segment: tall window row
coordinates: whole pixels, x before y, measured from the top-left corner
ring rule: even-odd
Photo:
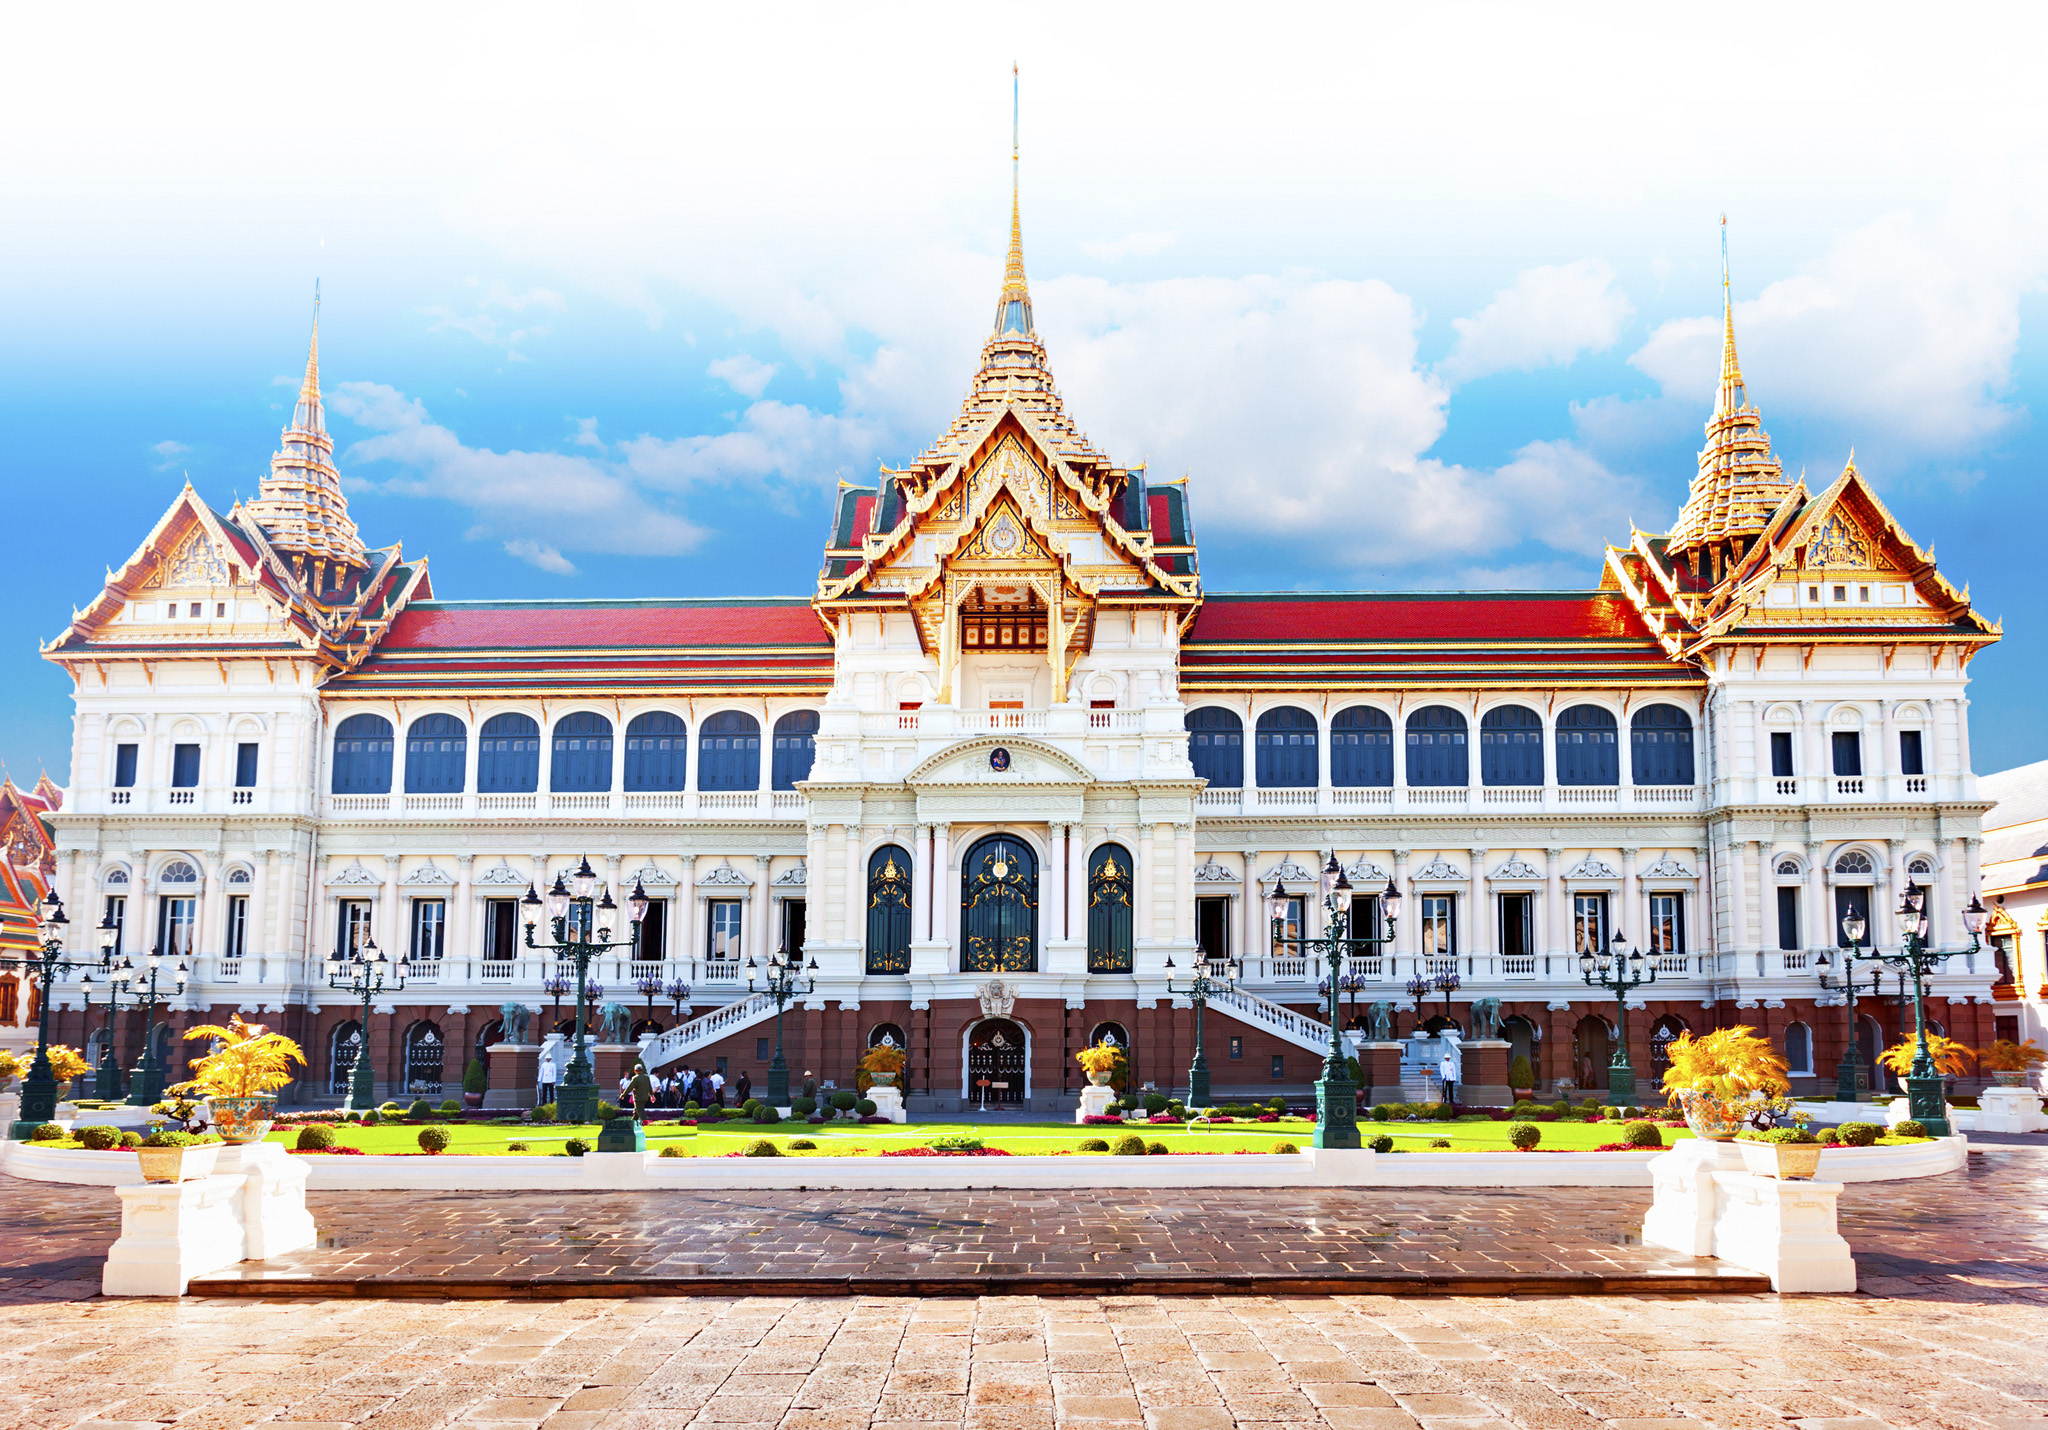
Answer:
[[[476,787],[480,793],[531,793],[537,791],[544,744],[553,792],[600,792],[612,789],[616,738],[609,717],[581,710],[560,718],[546,738],[534,717],[512,711],[490,717],[477,729]],[[625,791],[679,791],[687,788],[690,744],[685,720],[671,712],[657,711],[636,716],[625,726],[622,779]],[[458,716],[438,712],[414,719],[404,737],[403,789],[408,794],[462,793],[467,781],[469,730]],[[705,718],[698,731],[698,790],[746,791],[760,788],[763,740],[760,721],[746,712],[724,711]],[[342,720],[335,728],[331,788],[334,794],[389,794],[396,742],[392,723],[383,716],[364,712]],[[771,789],[788,790],[810,775],[819,721],[817,712],[802,709],[776,719],[769,740]],[[191,758],[196,779],[197,750]]]
[[[1531,707],[1510,704],[1489,709],[1479,720],[1480,781],[1487,786],[1542,786],[1546,781],[1546,745],[1558,785],[1609,786],[1621,783],[1621,731],[1615,715],[1603,707],[1582,703],[1558,713],[1547,739],[1543,717]],[[1470,731],[1466,714],[1447,705],[1426,705],[1409,713],[1400,734],[1409,786],[1464,786],[1469,783]],[[1255,783],[1262,788],[1314,787],[1319,783],[1321,729],[1311,711],[1283,706],[1261,712],[1253,731]],[[1340,710],[1329,722],[1329,780],[1335,787],[1390,787],[1394,782],[1395,728],[1388,713],[1365,705]],[[1630,719],[1628,745],[1632,780],[1638,785],[1691,785],[1695,780],[1691,715],[1677,706],[1658,704],[1638,709]],[[1197,775],[1219,789],[1244,786],[1244,727],[1236,711],[1209,705],[1188,712],[1189,755]]]

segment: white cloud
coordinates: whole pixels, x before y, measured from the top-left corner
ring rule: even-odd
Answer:
[[[436,320],[428,327],[429,332],[460,331],[488,346],[502,347],[510,360],[525,360],[516,349],[521,342],[546,335],[550,328],[544,324],[516,324],[506,322],[499,313],[521,314],[530,309],[561,311],[567,306],[561,295],[549,289],[537,287],[516,293],[500,281],[485,285],[472,278],[470,286],[482,289],[474,313],[463,316],[447,305],[432,305],[420,311]]]
[[[747,354],[737,354],[712,362],[706,370],[709,375],[721,381],[741,395],[753,399],[759,398],[778,369],[778,365],[762,362]]]
[[[575,445],[602,449],[604,443],[597,433],[599,419],[594,416],[574,419],[577,430],[572,440]]]
[[[167,471],[177,465],[177,458],[191,449],[185,444],[169,438],[152,445],[150,450],[157,456],[156,471]]]
[[[565,558],[555,547],[535,540],[522,538],[504,541],[503,548],[507,553],[548,573],[560,575],[577,575],[577,567]]]
[[[1090,257],[1105,261],[1117,261],[1125,258],[1154,256],[1176,243],[1177,235],[1171,232],[1134,232],[1109,240],[1086,240],[1079,245],[1082,252]]]
[[[824,413],[770,399],[755,402],[741,414],[739,425],[729,432],[668,439],[644,436],[617,444],[628,473],[654,488],[679,491],[700,483],[752,483],[785,496],[831,487],[837,477],[868,479],[887,436],[883,424],[871,418]]]
[[[1615,285],[1614,270],[1602,259],[1583,259],[1569,264],[1528,269],[1474,316],[1451,321],[1457,338],[1450,354],[1436,370],[1454,385],[1496,372],[1568,364],[1582,352],[1601,352],[1615,344],[1634,312],[1633,304]]]

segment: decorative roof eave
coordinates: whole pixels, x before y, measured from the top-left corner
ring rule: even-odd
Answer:
[[[1650,627],[1654,639],[1671,657],[1680,658],[1685,634],[1683,608],[1651,601],[1646,585],[1638,583],[1628,571],[1626,561],[1631,552],[1610,545],[1605,552],[1605,571]],[[1681,629],[1677,631],[1667,630],[1667,614],[1681,621]],[[1658,566],[1654,560],[1645,558],[1645,565],[1653,570]]]

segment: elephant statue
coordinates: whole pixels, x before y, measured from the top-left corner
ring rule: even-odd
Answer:
[[[1478,1039],[1495,1040],[1500,1037],[1501,1005],[1499,998],[1488,997],[1476,1000],[1471,1006],[1471,1026],[1470,1037]]]
[[[522,1045],[527,1042],[532,1012],[521,1003],[512,1002],[501,1005],[500,1010],[503,1028],[503,1039],[507,1044]]]
[[[1376,1041],[1391,1041],[1394,1010],[1394,1004],[1388,1000],[1371,1003],[1368,1009],[1368,1021],[1369,1037]]]
[[[626,1005],[616,1002],[607,1002],[600,1009],[600,1041],[608,1044],[621,1045],[630,1042],[631,1013]]]

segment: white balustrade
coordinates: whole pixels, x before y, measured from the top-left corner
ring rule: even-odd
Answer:
[[[1544,792],[1542,786],[1487,786],[1482,789],[1482,805],[1495,807],[1526,806],[1541,807]]]
[[[774,1012],[774,1001],[765,993],[756,993],[663,1032],[646,1045],[642,1055],[643,1062],[650,1069],[664,1066],[682,1056],[690,1049],[715,1041],[758,1021]]]
[[[1834,783],[1836,796],[1861,797],[1864,793],[1864,780],[1860,777],[1837,777]]]
[[[404,798],[404,807],[408,814],[426,813],[461,812],[463,797],[460,793],[439,793],[435,794],[407,794]]]
[[[1257,803],[1261,808],[1315,808],[1318,791],[1312,787],[1301,788],[1262,788],[1255,791]]]
[[[1467,790],[1463,787],[1411,787],[1407,791],[1407,803],[1412,807],[1464,807],[1467,802]]]
[[[1090,730],[1135,731],[1142,729],[1142,711],[1133,709],[1104,709],[1088,711],[1089,725]]]
[[[328,796],[328,809],[331,814],[344,814],[388,811],[390,803],[389,795],[341,794]]]
[[[731,792],[708,792],[699,794],[699,810],[704,813],[733,812],[757,812],[760,803],[758,791],[735,791]]]
[[[1690,785],[1636,785],[1634,789],[1634,800],[1640,806],[1691,807],[1696,801],[1696,788]]]
[[[1557,790],[1560,805],[1568,807],[1613,807],[1618,803],[1619,789],[1613,786],[1560,786]]]
[[[1500,963],[1502,976],[1516,978],[1533,978],[1536,973],[1536,957],[1532,955],[1501,956]]]
[[[1337,807],[1391,808],[1393,800],[1392,787],[1338,787],[1331,790],[1332,804]]]
[[[486,793],[478,795],[478,807],[481,812],[509,813],[520,812],[533,812],[537,807],[537,796],[532,793]]]
[[[575,793],[556,793],[550,795],[550,805],[553,813],[603,812],[610,809],[610,795],[606,792],[579,792]]]

